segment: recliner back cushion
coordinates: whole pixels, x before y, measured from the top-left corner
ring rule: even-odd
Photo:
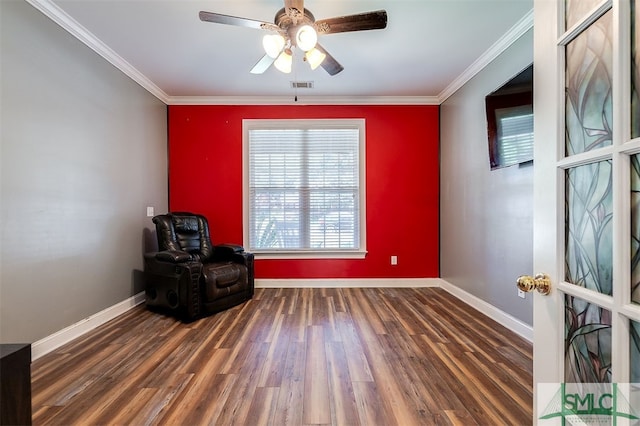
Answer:
[[[197,217],[193,216],[189,217],[181,216],[173,216],[172,218],[177,242],[183,250],[193,254],[201,251],[201,245]]]
[[[169,214],[173,227],[175,239],[181,250],[188,252],[198,260],[202,262],[208,262],[212,258],[214,249],[210,240],[207,220],[204,216],[192,214],[181,214]]]

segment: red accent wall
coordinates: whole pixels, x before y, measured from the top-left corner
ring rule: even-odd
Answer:
[[[242,243],[242,119],[361,118],[366,119],[366,226],[368,254],[365,259],[279,260],[256,259],[255,278],[422,278],[439,277],[439,251],[439,106],[233,106],[171,105],[169,109],[169,207],[171,211],[191,211],[203,214],[209,219],[213,243]],[[390,265],[390,255],[398,255],[398,265]]]

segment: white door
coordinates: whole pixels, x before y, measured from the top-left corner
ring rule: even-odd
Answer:
[[[579,418],[587,424],[640,424],[633,414],[640,416],[640,393],[628,384],[640,381],[640,119],[638,92],[640,82],[639,0],[534,0],[534,111],[535,145],[534,168],[534,271],[549,275],[553,291],[547,296],[534,291],[534,424],[566,424]],[[594,385],[573,386],[562,383],[599,383],[610,383],[605,388]]]

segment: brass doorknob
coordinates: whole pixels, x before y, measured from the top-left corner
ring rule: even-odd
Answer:
[[[520,276],[517,280],[517,288],[525,292],[529,292],[535,289],[543,295],[548,295],[551,290],[551,281],[548,275],[544,274],[538,274],[534,277],[526,275]]]

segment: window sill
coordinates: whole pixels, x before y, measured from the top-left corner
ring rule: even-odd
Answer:
[[[307,251],[289,251],[285,250],[269,251],[251,250],[256,259],[306,259],[365,259],[367,252],[366,250],[360,250],[346,251],[348,250],[334,251],[329,250],[323,251],[315,251],[311,250]]]

